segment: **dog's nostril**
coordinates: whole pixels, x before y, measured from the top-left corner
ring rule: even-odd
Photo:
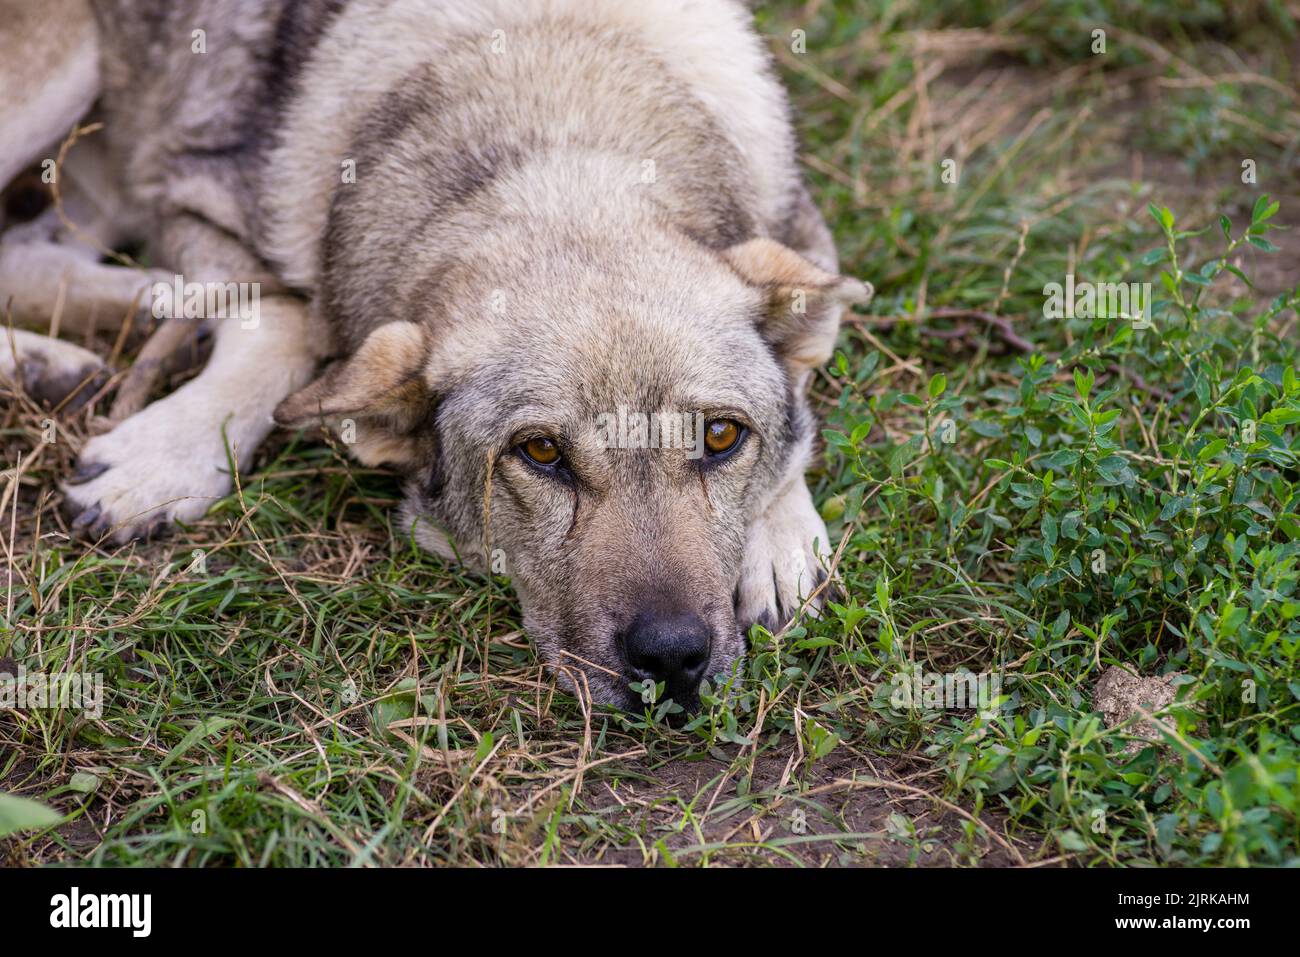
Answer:
[[[707,660],[707,656],[703,653],[699,653],[687,657],[683,661],[682,666],[684,670],[693,671],[703,667]]]

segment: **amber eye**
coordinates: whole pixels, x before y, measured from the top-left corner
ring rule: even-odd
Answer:
[[[539,465],[551,465],[558,461],[560,457],[559,447],[552,439],[545,437],[535,437],[524,442],[519,447],[528,458]]]
[[[714,455],[718,455],[728,452],[736,446],[742,434],[742,428],[734,421],[726,419],[714,419],[706,423],[704,441],[709,452]]]

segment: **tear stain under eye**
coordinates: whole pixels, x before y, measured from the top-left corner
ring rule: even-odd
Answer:
[[[570,544],[577,527],[580,498],[579,492],[576,482],[571,489],[573,497],[572,516],[571,522],[565,536],[565,542]]]
[[[490,505],[494,468],[497,455],[495,451],[489,450],[488,454],[482,507],[483,523],[483,556],[487,567],[491,568],[491,540],[490,517],[491,512]]]
[[[503,492],[521,513],[528,513],[529,509],[528,504],[517,489],[511,483],[507,483],[502,486]]]

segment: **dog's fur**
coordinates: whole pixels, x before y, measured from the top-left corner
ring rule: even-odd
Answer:
[[[705,620],[712,636],[708,674],[727,671],[743,650],[742,628],[784,621],[821,580],[828,538],[803,479],[817,431],[804,394],[811,370],[829,358],[843,306],[870,294],[864,284],[837,276],[832,238],[801,183],[785,98],[739,0],[93,0],[60,0],[49,21],[26,19],[0,45],[0,72],[43,73],[44,126],[7,104],[0,116],[0,168],[9,175],[44,156],[96,100],[105,159],[156,265],[189,281],[259,282],[262,311],[256,329],[217,320],[212,358],[199,377],[88,442],[65,494],[80,528],[123,540],[173,520],[193,520],[231,487],[226,443],[242,468],[272,427],[327,422],[356,429],[352,452],[364,463],[393,465],[408,478],[401,530],[432,550],[484,568],[502,555],[539,651],[568,687],[587,686],[598,701],[631,704],[618,636],[647,607],[685,610]],[[707,465],[673,449],[604,449],[596,439],[596,417],[620,409],[705,413],[741,422],[750,434],[727,461]],[[51,295],[4,264],[19,253],[0,245],[0,300],[14,295],[36,317]],[[523,437],[555,436],[568,468],[540,471],[514,450]],[[88,262],[115,275],[114,304],[140,285],[139,273]],[[9,58],[11,43],[46,51],[39,61]],[[87,43],[98,49],[99,70],[86,71]],[[0,0],[0,20],[26,3]],[[120,230],[100,230],[99,242],[125,240]],[[319,360],[335,360],[312,382]]]

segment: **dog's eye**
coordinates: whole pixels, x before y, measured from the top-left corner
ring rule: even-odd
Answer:
[[[545,437],[535,437],[520,444],[519,448],[527,458],[539,465],[553,465],[560,459],[560,451],[558,446],[552,439]]]
[[[733,450],[738,444],[743,434],[743,427],[730,419],[714,419],[706,423],[704,438],[705,445],[710,454],[716,456],[725,454]]]

